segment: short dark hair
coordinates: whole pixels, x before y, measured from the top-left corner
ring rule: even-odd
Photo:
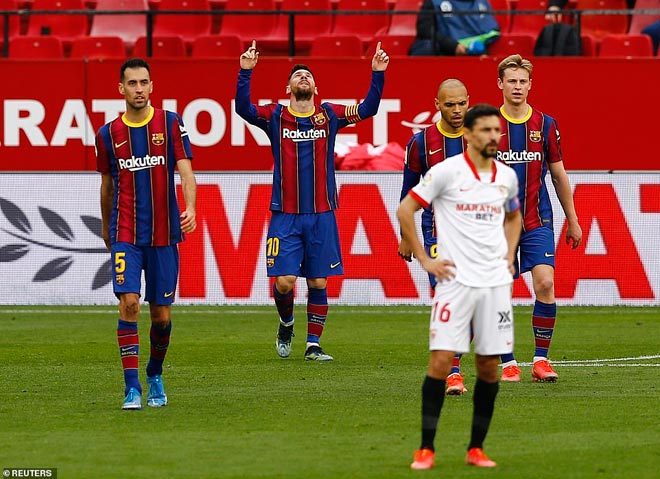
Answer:
[[[478,104],[468,109],[464,119],[464,127],[471,130],[473,127],[477,119],[482,117],[489,116],[495,116],[500,117],[500,113],[497,108],[489,104]]]
[[[130,68],[131,69],[145,68],[150,74],[150,67],[148,63],[144,59],[140,58],[130,58],[124,62],[120,69],[120,82],[124,83],[123,82],[125,78],[125,70]]]
[[[299,70],[304,70],[309,71],[312,75],[314,78],[314,75],[310,68],[307,65],[303,64],[297,64],[293,66],[293,67],[288,78],[290,80],[293,75]]]

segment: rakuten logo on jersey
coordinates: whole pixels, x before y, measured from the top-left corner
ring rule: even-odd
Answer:
[[[127,169],[130,171],[137,171],[150,168],[161,165],[165,165],[165,158],[163,155],[153,156],[146,155],[145,157],[137,157],[133,156],[127,159],[119,158],[117,161],[120,169]]]
[[[325,130],[318,130],[314,129],[303,131],[284,128],[282,131],[282,135],[283,139],[290,139],[296,142],[300,142],[314,140],[327,137],[327,134]]]
[[[513,151],[510,150],[506,151],[497,151],[497,159],[507,164],[526,163],[534,161],[542,161],[542,156],[541,152],[517,151]]]

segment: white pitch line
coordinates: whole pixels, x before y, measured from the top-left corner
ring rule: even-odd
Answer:
[[[565,360],[551,361],[552,364],[574,363],[591,362],[601,362],[624,361],[639,360],[652,359],[656,359],[660,358],[660,354],[656,355],[652,355],[632,357],[617,358],[605,359],[579,360]]]
[[[617,367],[660,367],[660,363],[626,363],[629,361],[636,361],[645,360],[660,359],[660,355],[645,355],[643,356],[618,358],[596,359],[574,360],[565,360],[551,361],[552,366],[565,367],[600,367],[604,366]],[[531,366],[534,364],[530,362],[518,363],[522,366]]]

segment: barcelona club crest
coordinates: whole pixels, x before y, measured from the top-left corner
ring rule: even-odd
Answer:
[[[319,126],[325,124],[326,120],[326,118],[324,114],[322,113],[318,113],[312,117],[314,123]]]
[[[164,142],[164,133],[160,132],[162,133],[152,133],[152,137],[151,140],[153,144],[157,146],[161,146]]]
[[[541,131],[535,130],[530,130],[529,137],[530,141],[536,143],[541,142],[542,137],[541,135]]]
[[[116,281],[117,285],[123,285],[125,281],[125,279],[124,274],[117,274],[116,277]]]

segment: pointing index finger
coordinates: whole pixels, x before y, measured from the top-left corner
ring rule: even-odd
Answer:
[[[379,52],[381,49],[381,43],[380,40],[377,44],[376,48],[376,52]]]

